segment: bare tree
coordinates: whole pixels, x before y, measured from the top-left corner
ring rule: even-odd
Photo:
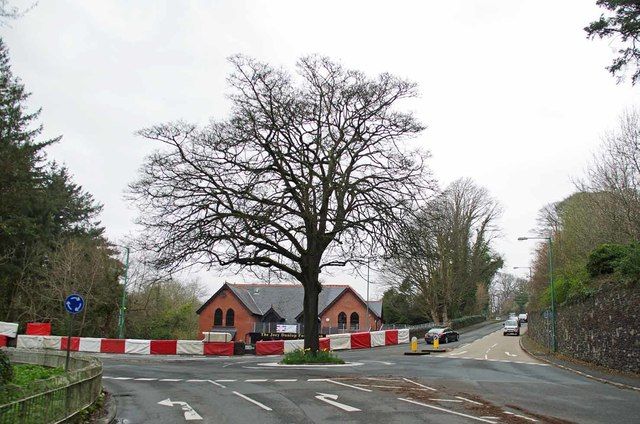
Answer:
[[[387,74],[370,79],[360,72],[347,69],[324,57],[310,56],[297,61],[297,80],[285,71],[242,56],[230,58],[235,71],[230,76],[232,111],[229,120],[212,122],[204,128],[182,122],[159,125],[139,131],[143,137],[164,143],[169,149],[151,155],[142,169],[140,179],[131,185],[132,196],[141,208],[140,222],[149,248],[158,254],[158,266],[167,269],[196,264],[274,269],[297,279],[304,287],[304,322],[305,348],[318,351],[318,296],[322,288],[318,275],[326,268],[362,261],[389,238],[396,222],[415,207],[418,197],[431,185],[424,163],[426,153],[406,148],[403,141],[422,132],[423,127],[411,114],[393,110],[398,101],[416,96],[416,84]]]
[[[491,245],[498,233],[495,222],[500,213],[499,205],[484,188],[477,186],[469,179],[460,179],[451,184],[445,191],[431,200],[415,219],[408,221],[395,240],[394,251],[386,264],[388,273],[397,277],[395,282],[412,281],[434,321],[447,322],[451,316],[474,312],[477,306],[478,284],[482,284],[487,288],[493,276],[502,265],[502,259],[492,251]]]

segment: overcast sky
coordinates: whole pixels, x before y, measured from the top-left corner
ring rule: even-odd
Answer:
[[[135,209],[122,198],[127,184],[134,180],[145,156],[158,146],[133,134],[136,130],[157,123],[180,119],[198,123],[228,116],[225,79],[231,69],[225,58],[239,52],[292,70],[297,58],[310,53],[324,54],[371,75],[387,71],[418,82],[422,97],[410,106],[428,127],[418,142],[433,153],[430,166],[442,187],[461,177],[470,177],[488,190],[503,205],[502,236],[495,245],[506,261],[505,270],[530,264],[535,244],[516,240],[533,230],[538,209],[548,203],[560,200],[573,192],[572,179],[581,176],[604,131],[615,126],[620,112],[638,103],[638,91],[628,83],[620,84],[604,69],[612,60],[614,48],[606,41],[588,41],[582,28],[601,14],[594,0],[347,1],[134,1],[42,1],[27,15],[0,30],[10,50],[13,69],[32,93],[30,107],[43,107],[41,118],[47,136],[64,135],[60,143],[49,150],[50,158],[67,165],[76,180],[105,205],[102,220],[112,241],[134,232]],[[251,275],[237,276],[198,273],[209,295],[224,281],[255,281]],[[338,273],[325,282],[353,284],[364,296],[364,279]]]

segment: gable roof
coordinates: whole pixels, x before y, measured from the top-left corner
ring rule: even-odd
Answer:
[[[301,314],[304,296],[304,290],[301,284],[235,284],[225,283],[223,287],[219,290],[195,312],[199,314],[226,286],[250,312],[256,315],[263,315],[271,308],[288,323],[296,323],[296,318]],[[349,285],[324,285],[319,295],[318,309],[320,314],[347,291],[351,291],[364,303],[363,299]],[[374,308],[369,301],[371,311],[379,317],[381,316],[381,301],[379,308]]]

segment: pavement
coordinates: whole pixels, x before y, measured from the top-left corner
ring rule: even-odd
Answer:
[[[448,352],[423,356],[404,356],[407,345],[337,352],[348,364],[342,367],[320,366],[278,366],[279,357],[238,356],[234,357],[139,357],[124,355],[104,358],[104,385],[114,396],[118,405],[117,420],[121,423],[179,423],[189,421],[208,423],[464,423],[472,422],[503,423],[637,423],[640,415],[640,393],[596,381],[533,358],[520,348],[519,337],[502,335],[500,322],[461,332],[460,341],[443,345]]]

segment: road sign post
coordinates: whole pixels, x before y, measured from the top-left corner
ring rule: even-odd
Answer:
[[[70,356],[71,339],[73,318],[84,309],[85,304],[84,300],[80,295],[76,294],[72,294],[67,297],[64,302],[65,309],[71,315],[68,319],[68,329],[67,340],[66,353],[65,368],[65,372],[68,372]]]

